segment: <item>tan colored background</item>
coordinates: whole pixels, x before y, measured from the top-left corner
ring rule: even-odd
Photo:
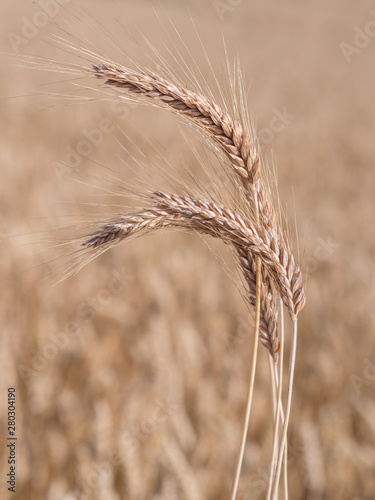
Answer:
[[[50,165],[64,155],[64,147],[77,144],[84,128],[93,127],[109,114],[105,103],[50,107],[43,84],[50,76],[14,66],[5,56],[1,68],[1,218],[0,389],[1,448],[0,455],[0,497],[20,499],[174,499],[224,499],[228,496],[239,437],[249,365],[251,320],[239,292],[200,237],[183,234],[149,236],[108,252],[75,276],[54,287],[46,276],[57,264],[36,265],[42,260],[32,243],[40,240],[35,232],[58,224],[66,209],[56,201],[92,201],[90,187],[59,181]],[[306,307],[302,314],[290,439],[290,498],[316,500],[369,500],[375,498],[375,418],[374,263],[374,216],[375,16],[371,2],[356,2],[236,1],[186,3],[214,63],[223,59],[220,38],[223,31],[230,54],[238,52],[250,90],[249,103],[261,135],[271,124],[276,111],[286,110],[294,118],[263,147],[270,161],[274,150],[281,200],[293,223],[294,209],[305,269],[309,270]],[[271,435],[269,386],[266,357],[262,352],[253,417],[241,485],[241,499],[263,498]],[[131,21],[156,44],[164,40],[152,1],[90,2],[88,10],[106,26],[116,25],[114,36],[127,40],[127,23]],[[6,390],[13,385],[17,393],[17,484],[15,496],[6,491]],[[175,151],[180,137],[174,119],[158,110],[130,114],[139,130]],[[2,50],[14,54],[8,35],[21,33],[22,25],[40,9],[26,1],[0,3]],[[184,2],[160,2],[158,11],[164,21],[169,16],[191,50],[202,61]],[[109,135],[81,166],[88,171],[97,158],[115,166],[114,143]],[[52,56],[53,49],[44,44],[42,29],[19,49],[21,54]],[[133,134],[146,156],[152,152],[137,131]],[[353,45],[353,54],[344,58],[342,42]],[[29,96],[35,89],[44,91],[44,97]],[[25,370],[34,370],[30,377],[20,376]],[[368,30],[367,38],[356,34],[360,30]],[[220,4],[228,7],[220,16]],[[182,152],[190,159],[186,144]],[[201,70],[210,79],[208,67]]]

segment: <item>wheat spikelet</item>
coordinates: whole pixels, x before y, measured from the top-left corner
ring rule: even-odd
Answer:
[[[279,342],[277,325],[278,319],[278,313],[277,298],[272,287],[271,281],[268,275],[262,272],[262,276],[260,314],[260,340],[271,355],[275,362],[277,361],[280,344]],[[243,247],[238,245],[236,249],[242,271],[243,271],[248,286],[249,300],[252,305],[255,306],[256,292],[256,261],[251,253]]]

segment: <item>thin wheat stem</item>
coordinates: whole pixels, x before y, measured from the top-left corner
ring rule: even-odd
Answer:
[[[261,261],[260,257],[257,257],[256,300],[255,309],[254,332],[254,337],[251,370],[248,393],[246,406],[246,410],[242,433],[240,446],[232,488],[230,500],[235,500],[237,494],[239,481],[243,460],[248,430],[251,411],[255,380],[259,339],[260,309],[261,278]]]
[[[284,317],[284,308],[282,300],[280,299],[279,309],[280,313],[280,336],[282,344],[281,349],[281,358],[279,370],[279,395],[278,404],[280,405],[281,419],[282,424],[285,422],[281,395],[282,397],[283,368],[284,351],[285,343]],[[287,473],[288,461],[287,463],[288,445],[287,440],[285,441],[284,462],[284,500],[288,500],[288,482]]]
[[[285,443],[284,452],[284,459],[283,464],[284,464],[283,468],[284,488],[284,500],[288,500],[288,451],[288,442],[286,439]]]
[[[275,400],[273,406],[275,407],[275,411],[273,413],[273,434],[272,451],[270,469],[267,492],[267,500],[269,500],[272,490],[273,480],[275,476],[275,472],[278,453],[279,433],[280,416],[281,416],[282,409],[280,405],[279,394],[279,389],[277,371],[273,360],[271,358],[270,362],[271,366],[270,365],[272,383],[276,388]]]
[[[270,352],[268,352],[268,358],[270,377],[271,386],[272,404],[273,426],[276,420],[277,402],[277,389],[278,389],[276,384],[275,365],[274,358]]]
[[[283,467],[284,475],[284,500],[288,500],[288,473],[287,475],[288,469],[288,443],[286,438],[284,448],[284,469]],[[284,314],[283,303],[280,299],[280,336],[282,339],[282,357],[284,353],[285,340],[284,329]],[[280,378],[280,389],[281,387],[280,396],[280,402],[282,413],[282,422],[285,423],[282,407],[281,400],[282,383],[283,371],[283,362],[281,362],[279,380]]]
[[[282,298],[279,298],[279,333],[280,349],[279,358],[280,362],[278,367],[279,371],[279,376],[277,372],[277,366],[273,361],[272,366],[272,374],[274,378],[274,384],[277,388],[277,401],[276,405],[277,407],[274,422],[274,430],[272,454],[269,481],[268,483],[267,500],[270,499],[275,476],[278,453],[279,453],[279,435],[280,419],[283,424],[284,422],[284,418],[282,400],[283,365],[284,353],[284,315]]]
[[[256,369],[259,344],[260,330],[261,306],[262,280],[262,262],[260,256],[256,256],[256,285],[255,308],[254,331],[254,337],[251,370],[245,418],[243,426],[240,448],[237,461],[231,496],[231,500],[235,500],[237,494],[240,475],[242,467],[246,441],[248,432],[255,382]],[[256,222],[259,223],[259,211],[256,187],[254,184],[252,189],[255,203]]]
[[[296,356],[298,324],[297,318],[294,318],[292,322],[293,327],[292,329],[291,346],[289,366],[288,389],[284,423],[281,437],[276,472],[272,491],[271,500],[276,500],[277,496],[279,480],[280,476],[284,453],[287,436],[288,425],[290,416],[292,397],[294,377]]]

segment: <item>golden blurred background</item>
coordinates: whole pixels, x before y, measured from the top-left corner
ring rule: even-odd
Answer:
[[[67,147],[76,148],[86,131],[117,122],[147,158],[154,152],[144,137],[194,161],[175,118],[159,110],[133,109],[124,118],[105,102],[56,104],[47,84],[65,77],[31,70],[18,55],[53,57],[55,49],[44,41],[44,33],[65,17],[72,2],[0,2],[1,51],[12,56],[1,56],[1,218],[0,386],[0,499],[130,499],[227,499],[240,435],[250,363],[252,320],[237,286],[201,237],[178,233],[146,236],[115,248],[87,265],[80,273],[53,286],[48,276],[58,264],[44,262],[38,250],[51,244],[44,240],[46,230],[58,226],[71,202],[92,202],[92,188],[58,176],[53,166],[65,156]],[[375,451],[374,226],[375,7],[372,2],[270,0],[264,1],[226,0],[171,2],[125,0],[116,2],[92,1],[84,6],[102,25],[112,27],[117,39],[128,40],[127,29],[138,30],[156,44],[165,41],[172,54],[178,33],[202,66],[202,74],[210,78],[191,18],[214,65],[225,58],[220,37],[223,32],[229,55],[238,54],[249,89],[248,101],[266,158],[277,165],[280,199],[293,228],[295,219],[299,242],[294,241],[307,276],[307,304],[301,315],[294,398],[289,436],[290,499],[314,500],[375,500]],[[262,349],[239,500],[265,498],[272,431],[270,419],[271,403],[267,359]],[[8,492],[7,401],[10,386],[16,390],[16,493]],[[79,156],[80,170],[89,172],[99,160],[119,170],[116,136],[111,130],[88,156]],[[209,242],[220,256],[233,266],[218,243]],[[170,19],[177,30],[166,40]],[[84,19],[79,36],[85,37]]]

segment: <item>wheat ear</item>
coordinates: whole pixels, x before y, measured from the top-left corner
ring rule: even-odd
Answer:
[[[147,98],[183,116],[195,125],[227,155],[231,165],[241,182],[250,201],[249,208],[253,219],[258,218],[259,222],[257,230],[279,256],[280,261],[287,270],[287,279],[289,287],[289,298],[285,295],[283,299],[293,319],[302,308],[305,302],[302,278],[299,269],[286,245],[262,180],[259,175],[260,159],[256,145],[251,141],[250,136],[239,122],[232,119],[230,115],[217,104],[202,94],[191,90],[181,85],[178,86],[155,74],[131,71],[123,66],[108,62],[104,63],[92,66],[93,73],[97,78],[104,79],[106,85],[125,90],[129,93]]]
[[[178,227],[221,238],[227,243],[233,243],[232,235],[225,230],[225,224],[216,218],[231,213],[229,209],[221,208],[216,204],[177,195],[167,195],[163,193],[155,193],[155,197],[158,201],[162,200],[162,204],[154,206],[140,212],[124,216],[104,225],[97,231],[88,235],[82,245],[87,248],[105,250],[122,241],[138,234],[170,227]],[[260,327],[262,341],[274,359],[277,355],[278,345],[276,339],[272,343],[268,340],[276,338],[277,309],[273,308],[273,298],[274,294],[269,276],[262,285],[261,298],[261,312]],[[250,302],[255,305],[256,295],[255,284],[256,266],[254,257],[249,250],[235,243],[235,248],[239,257],[239,262],[248,283]],[[227,216],[227,224],[233,224],[233,214],[230,220]],[[166,201],[170,203],[173,198],[174,206],[166,206]],[[276,315],[272,317],[271,311]],[[178,203],[179,209],[175,208]]]
[[[253,254],[260,257],[262,262],[282,297],[284,303],[292,315],[296,316],[301,303],[300,298],[301,292],[298,288],[303,283],[299,268],[294,263],[293,257],[288,258],[273,240],[263,240],[252,221],[244,217],[234,210],[219,204],[185,196],[157,192],[152,195],[156,203],[155,207],[150,208],[143,212],[123,217],[112,223],[106,225],[92,235],[83,245],[95,248],[101,245],[117,242],[135,233],[146,229],[150,230],[165,226],[182,226],[182,220],[189,221],[190,228],[218,236],[226,242],[231,243],[244,247]],[[296,286],[298,291],[293,293]]]
[[[275,291],[272,286],[272,282],[268,274],[262,272],[261,293],[261,309],[260,326],[260,340],[270,354],[274,362],[277,362],[280,345],[277,326],[278,322],[278,313],[277,296]],[[255,307],[256,297],[256,260],[252,254],[245,248],[241,246],[236,246],[237,255],[248,286],[250,304]]]
[[[253,363],[247,406],[247,417],[241,443],[242,456],[246,432],[255,374],[257,338],[260,327],[262,332],[261,338],[275,359],[278,350],[276,300],[272,290],[277,290],[293,321],[292,345],[289,372],[287,404],[279,446],[273,450],[279,452],[275,466],[276,472],[272,487],[272,500],[276,498],[290,412],[297,337],[297,315],[306,303],[301,273],[286,243],[260,173],[260,157],[256,146],[239,122],[232,119],[228,113],[201,93],[192,91],[182,85],[176,85],[155,74],[143,72],[135,72],[116,64],[105,62],[91,67],[96,78],[104,79],[106,85],[125,91],[136,99],[140,96],[175,112],[184,117],[202,131],[210,142],[214,143],[224,152],[239,180],[246,200],[245,208],[248,212],[246,217],[226,207],[190,197],[157,193],[153,195],[156,206],[147,212],[135,214],[136,219],[124,218],[111,226],[107,226],[87,240],[83,245],[94,247],[111,244],[143,229],[154,229],[167,226],[184,227],[216,236],[235,246],[249,289],[250,301],[255,304],[255,333]],[[236,496],[241,463],[236,468],[236,484],[232,491],[232,499]],[[281,401],[278,397],[276,415],[282,414]],[[282,388],[279,382],[278,394]]]

